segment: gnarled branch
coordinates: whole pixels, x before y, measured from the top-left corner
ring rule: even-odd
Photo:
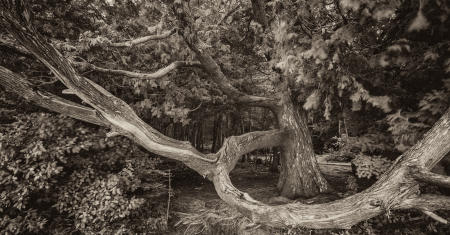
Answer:
[[[195,53],[203,68],[209,76],[209,77],[221,90],[226,95],[235,102],[253,106],[269,107],[272,108],[278,106],[277,99],[274,98],[249,95],[242,92],[232,85],[228,79],[223,73],[218,65],[211,56],[206,53],[201,51],[196,45],[199,41],[193,26],[193,21],[186,13],[186,9],[187,7],[182,4],[187,4],[182,2],[183,3],[174,3],[174,11],[180,23],[181,27],[180,34],[190,49]]]
[[[84,106],[43,91],[38,91],[33,88],[31,83],[21,76],[12,72],[4,67],[0,66],[0,84],[9,91],[14,93],[37,105],[48,109],[71,117],[80,120],[102,126],[108,126],[106,122],[102,119],[94,109]]]
[[[226,167],[229,173],[235,166],[240,156],[261,148],[267,148],[281,145],[284,140],[288,137],[288,131],[286,131],[275,129],[276,130],[250,132],[239,136],[232,136],[226,139],[225,140],[223,145],[220,150],[215,154],[218,159],[218,164],[223,163]]]
[[[450,198],[435,196],[416,196],[418,188],[417,182],[408,177],[409,171],[409,166],[430,162],[424,166],[429,169],[448,152],[450,144],[450,108],[438,122],[427,132],[422,140],[401,156],[397,160],[391,167],[374,185],[362,192],[343,199],[323,204],[308,205],[300,203],[296,203],[274,206],[270,206],[254,200],[248,195],[235,188],[231,183],[226,167],[219,169],[213,180],[218,195],[226,202],[235,207],[254,222],[280,228],[293,227],[298,226],[312,228],[348,228],[361,221],[368,219],[392,209],[402,209],[417,208],[421,210],[432,211],[438,209],[450,209]],[[447,152],[441,151],[443,147]]]
[[[187,142],[173,139],[162,134],[147,124],[139,118],[130,106],[120,99],[116,97],[97,84],[79,75],[68,61],[43,38],[35,29],[29,20],[30,19],[28,10],[21,1],[2,1],[0,4],[0,24],[21,44],[51,70],[60,81],[70,89],[79,97],[94,108],[105,121],[118,132],[132,139],[150,151],[163,156],[182,161],[187,165],[201,174],[206,175],[210,174],[211,166],[216,160],[199,152]]]
[[[117,75],[128,76],[126,77],[136,78],[144,80],[161,78],[166,75],[170,72],[178,68],[185,67],[199,67],[201,63],[193,61],[175,61],[165,67],[160,69],[155,72],[151,73],[145,73],[135,72],[124,70],[110,69],[99,67],[95,65],[85,62],[71,62],[76,66],[84,67],[95,71],[100,72]]]
[[[111,43],[110,46],[115,47],[130,47],[135,46],[135,45],[144,43],[148,41],[155,40],[159,40],[167,38],[176,32],[176,31],[177,30],[173,29],[171,30],[170,30],[158,35],[151,35],[142,37],[127,41],[121,42]]]

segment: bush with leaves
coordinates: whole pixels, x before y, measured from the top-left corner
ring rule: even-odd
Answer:
[[[1,126],[0,151],[0,234],[40,233],[63,233],[80,232],[88,234],[124,232],[130,233],[167,230],[165,202],[167,198],[166,172],[156,169],[160,161],[156,158],[151,158],[130,141],[124,137],[105,138],[106,130],[88,126],[69,118],[43,113],[19,114],[16,122]]]

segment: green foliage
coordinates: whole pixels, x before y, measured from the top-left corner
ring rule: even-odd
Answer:
[[[1,233],[36,233],[40,232],[63,233],[78,231],[87,234],[111,234],[119,231],[123,233],[150,231],[162,231],[167,229],[167,224],[164,205],[167,198],[167,188],[164,182],[168,175],[156,168],[159,163],[157,159],[151,158],[128,140],[123,138],[105,139],[105,130],[89,127],[66,117],[40,113],[33,113],[28,115],[19,115],[17,121],[2,128],[0,146],[0,229]]]
[[[394,139],[397,149],[402,152],[406,150],[418,141],[424,132],[445,112],[446,108],[450,106],[450,79],[443,80],[444,86],[438,90],[433,90],[425,94],[418,104],[419,108],[416,112],[403,112],[399,109],[396,113],[388,115],[386,119],[390,127],[388,129],[391,133]]]

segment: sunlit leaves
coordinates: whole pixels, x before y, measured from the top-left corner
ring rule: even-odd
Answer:
[[[316,109],[318,108],[320,100],[320,95],[318,91],[316,90],[310,94],[306,100],[306,101],[303,106],[303,107],[305,110]]]
[[[356,90],[350,97],[354,105],[353,106],[353,110],[355,111],[359,111],[360,107],[360,106],[359,102],[364,101],[365,101],[371,104],[375,107],[382,109],[385,112],[390,112],[391,110],[389,103],[390,102],[390,98],[386,96],[371,96],[367,90],[363,88],[363,86],[359,83],[355,81],[353,86],[357,89]]]

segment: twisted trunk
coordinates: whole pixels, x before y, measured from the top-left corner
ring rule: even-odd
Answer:
[[[299,196],[304,197],[311,197],[323,192],[329,191],[329,187],[327,182],[320,172],[313,148],[311,137],[307,125],[306,114],[301,107],[296,106],[292,101],[290,97],[290,92],[287,88],[282,94],[282,106],[277,113],[277,117],[280,129],[289,130],[290,134],[282,146],[281,165],[281,171],[277,186],[282,196],[289,198],[295,198]]]

